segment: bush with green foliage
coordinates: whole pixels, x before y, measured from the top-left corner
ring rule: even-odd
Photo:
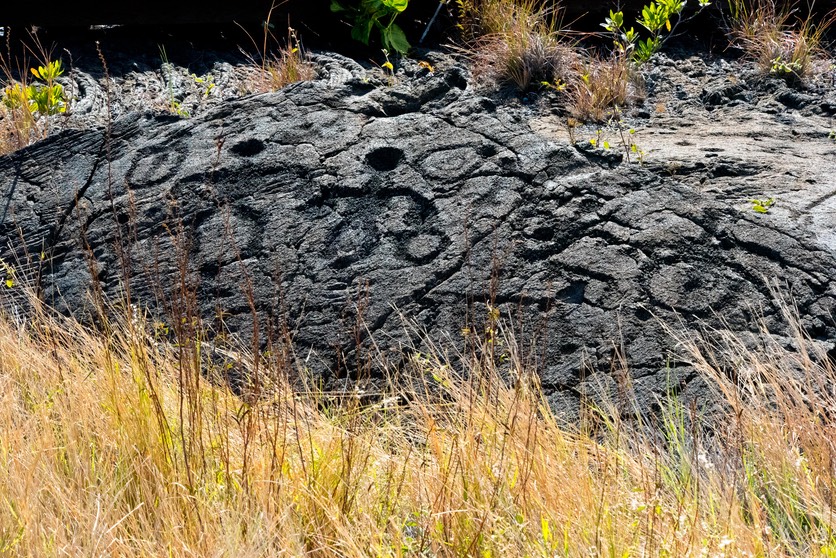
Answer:
[[[26,108],[32,115],[49,116],[65,112],[67,108],[63,86],[55,81],[64,72],[60,61],[47,62],[45,66],[40,66],[31,69],[32,74],[42,82],[25,86],[20,83],[11,84],[5,88],[2,99],[5,106],[11,110]]]
[[[410,45],[403,30],[395,23],[395,19],[407,8],[409,0],[360,0],[359,6],[346,6],[336,0],[332,0],[331,7],[332,12],[346,12],[353,20],[352,38],[368,45],[370,41],[372,30],[379,29],[382,47],[391,52],[396,52],[403,55],[408,52]]]
[[[640,32],[636,31],[634,27],[627,28],[624,21],[624,15],[622,11],[611,11],[602,26],[614,36],[614,41],[617,51],[626,54],[637,64],[641,64],[647,61],[660,50],[665,41],[673,34],[677,26],[684,21],[681,16],[688,0],[652,0],[650,4],[643,7],[642,12],[635,22],[647,31],[648,36],[642,39]],[[704,9],[710,5],[710,0],[698,0],[698,12]]]

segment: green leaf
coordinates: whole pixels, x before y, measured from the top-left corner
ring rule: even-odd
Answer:
[[[331,3],[330,8],[331,12],[337,13],[347,11],[345,7],[343,7],[340,3],[335,0],[332,0]]]
[[[407,8],[408,4],[408,0],[382,0],[383,5],[390,9],[398,12],[398,13],[402,12]]]
[[[410,45],[405,34],[397,24],[392,24],[391,26],[382,30],[382,34],[384,46],[401,54],[404,55],[409,51]]]
[[[769,198],[765,200],[755,199],[748,200],[753,204],[752,210],[756,212],[763,214],[768,213],[769,209],[775,204],[775,198]]]
[[[374,25],[374,20],[370,19],[366,21],[358,22],[352,29],[352,38],[368,46],[372,29]]]

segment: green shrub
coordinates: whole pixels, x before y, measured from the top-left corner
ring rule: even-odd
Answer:
[[[45,66],[40,66],[31,69],[32,74],[43,83],[37,83],[26,86],[20,83],[14,83],[6,87],[3,94],[3,104],[10,110],[28,109],[30,113],[42,116],[49,116],[66,112],[66,102],[63,87],[55,81],[64,72],[60,61],[47,62]]]
[[[346,12],[352,17],[354,25],[352,32],[352,37],[368,46],[372,32],[375,28],[379,30],[382,47],[391,52],[397,52],[402,55],[408,52],[410,45],[403,30],[395,22],[396,17],[407,8],[409,0],[361,0],[358,7],[347,7],[336,0],[332,0],[331,7],[331,12]]]
[[[640,32],[636,31],[634,27],[627,28],[624,21],[624,15],[622,11],[611,11],[609,16],[602,25],[607,31],[613,35],[616,50],[627,55],[637,64],[641,64],[647,61],[660,50],[663,44],[674,32],[677,26],[684,21],[682,15],[687,0],[652,0],[650,4],[643,7],[640,17],[635,22],[647,31],[648,36],[642,39]],[[710,0],[698,0],[698,12],[704,9],[710,5]]]

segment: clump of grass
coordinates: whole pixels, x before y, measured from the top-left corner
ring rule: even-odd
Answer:
[[[241,355],[232,366],[260,370],[259,389],[239,398],[223,385],[227,366],[214,366],[202,355],[209,345],[185,337],[169,347],[136,312],[98,334],[36,306],[27,321],[0,320],[0,550],[4,555],[221,556],[307,555],[318,556],[551,556],[827,555],[834,550],[833,515],[836,372],[800,331],[798,353],[771,345],[752,352],[731,336],[714,345],[688,344],[691,363],[714,387],[728,409],[713,421],[674,397],[666,399],[656,420],[638,412],[627,421],[629,405],[588,404],[580,424],[569,424],[553,415],[514,337],[493,318],[489,343],[476,341],[473,352],[448,359],[442,346],[414,355],[400,371],[410,382],[395,385],[375,403],[363,404],[351,393],[334,395],[292,389],[288,378],[300,374],[277,359]]]
[[[268,12],[267,17],[263,24],[262,40],[260,46],[251,34],[242,27],[258,53],[258,61],[249,55],[254,76],[251,91],[261,93],[278,90],[292,83],[311,80],[316,77],[316,69],[309,56],[304,49],[296,31],[288,24],[286,42],[275,52],[270,53],[269,44],[281,44],[272,31],[271,17],[277,5],[274,1]]]
[[[543,81],[550,82],[565,80],[576,58],[573,48],[562,39],[559,27],[559,16],[555,7],[548,7],[535,0],[473,0],[459,3],[460,13],[460,24],[465,38],[468,42],[474,77],[479,81],[500,85],[512,85],[522,91]]]
[[[10,36],[6,36],[6,54],[0,53],[0,112],[0,154],[5,154],[23,148],[42,135],[36,121],[34,113],[29,103],[27,92],[29,85],[30,75],[26,67],[28,62],[26,58],[16,66],[12,60],[10,40]]]
[[[500,34],[512,32],[518,24],[515,20],[522,19],[522,23],[530,27],[543,25],[545,17],[553,13],[553,10],[547,10],[541,7],[542,3],[530,0],[457,0],[458,25],[463,37],[467,42],[487,35]]]
[[[709,476],[706,495],[736,492],[735,498],[748,530],[753,533],[756,553],[768,552],[784,556],[812,555],[831,556],[836,550],[834,497],[836,493],[836,386],[836,365],[826,346],[811,339],[800,327],[796,313],[785,308],[785,316],[791,327],[790,346],[767,335],[754,343],[725,331],[712,333],[702,344],[686,343],[696,368],[719,394],[727,407],[728,423],[715,429],[713,462],[721,474]]]
[[[5,106],[0,106],[0,155],[8,154],[22,148],[31,143],[33,123],[21,109],[11,108]],[[28,116],[32,116],[30,112]]]
[[[624,53],[614,53],[606,57],[591,55],[577,65],[578,78],[574,79],[567,88],[569,98],[568,105],[573,117],[584,122],[606,122],[620,116],[620,110],[633,100],[641,96],[640,80],[635,66]]]
[[[261,88],[266,91],[275,91],[295,82],[313,80],[316,76],[316,71],[314,66],[299,40],[295,30],[289,27],[285,46],[279,49],[278,53],[269,56],[262,62],[261,71],[262,84]]]
[[[806,16],[799,16],[794,4],[788,3],[779,4],[779,0],[729,0],[731,23],[731,34],[734,41],[749,57],[755,61],[762,72],[801,81],[810,77],[814,72],[814,62],[821,54],[824,35],[836,19],[836,12],[830,12],[820,21],[816,22],[811,10]]]

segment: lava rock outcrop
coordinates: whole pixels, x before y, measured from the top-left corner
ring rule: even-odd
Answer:
[[[110,130],[67,131],[0,160],[0,183],[4,192],[2,224],[4,262],[17,262],[21,275],[40,285],[44,298],[63,311],[91,316],[91,286],[95,280],[112,297],[122,293],[127,276],[133,301],[168,319],[177,319],[177,293],[194,288],[196,309],[216,331],[232,331],[249,340],[255,330],[263,340],[285,330],[308,367],[332,380],[352,375],[362,352],[370,349],[370,336],[397,361],[402,350],[419,343],[422,332],[434,340],[461,343],[464,327],[479,332],[494,305],[523,340],[536,339],[536,367],[555,406],[574,400],[589,381],[611,385],[622,347],[640,393],[664,393],[672,380],[686,390],[696,375],[671,357],[672,342],[659,322],[713,325],[738,331],[757,331],[756,315],[781,332],[781,313],[766,284],[776,283],[793,296],[809,334],[824,341],[836,338],[832,317],[836,302],[834,252],[814,242],[806,232],[735,207],[675,178],[636,164],[619,164],[531,130],[531,109],[501,105],[470,90],[465,69],[457,67],[389,87],[373,87],[345,60],[332,63],[328,79],[293,85],[277,93],[233,100],[193,120],[136,113],[116,120]]]

